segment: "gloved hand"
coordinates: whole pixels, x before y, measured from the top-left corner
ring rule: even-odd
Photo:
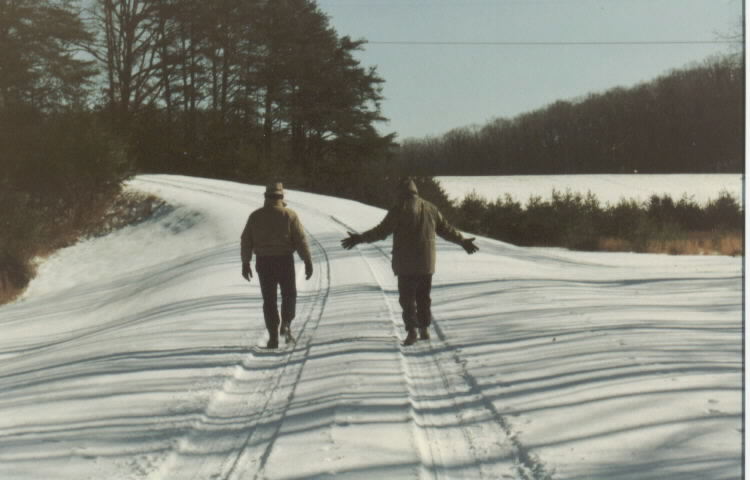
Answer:
[[[464,239],[461,244],[461,245],[468,254],[472,254],[479,250],[478,249],[478,248],[474,243],[475,238],[473,236],[472,238]]]
[[[247,262],[242,264],[242,276],[249,282],[253,275],[249,262]]]
[[[341,242],[342,247],[348,250],[352,248],[356,245],[362,242],[362,238],[361,235],[352,232],[348,232],[349,237],[345,238]]]
[[[309,280],[311,277],[313,273],[313,266],[311,262],[306,262],[305,265],[305,274],[306,280]]]

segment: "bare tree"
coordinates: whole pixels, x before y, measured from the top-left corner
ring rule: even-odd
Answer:
[[[117,123],[127,123],[131,114],[144,105],[152,103],[159,97],[164,86],[162,60],[159,48],[159,42],[164,31],[161,15],[163,2],[159,0],[96,0],[91,11],[92,29],[97,35],[97,39],[88,50],[101,65],[106,75],[106,89],[107,103]]]

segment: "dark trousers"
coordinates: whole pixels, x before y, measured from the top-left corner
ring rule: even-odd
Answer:
[[[432,318],[431,311],[431,297],[430,297],[432,278],[431,274],[425,275],[398,275],[399,302],[403,311],[402,315],[406,330],[418,328],[428,327],[431,323]]]
[[[295,316],[297,291],[296,286],[294,261],[293,254],[278,256],[258,256],[256,260],[256,270],[258,274],[263,300],[263,308],[265,324],[272,338],[278,337],[278,328],[280,320],[277,299],[278,287],[281,291],[281,320],[288,325]]]

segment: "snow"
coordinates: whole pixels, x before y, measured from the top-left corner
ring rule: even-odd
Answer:
[[[508,194],[515,200],[525,204],[531,196],[539,196],[545,199],[551,198],[553,190],[563,193],[568,192],[585,194],[592,192],[602,204],[616,204],[623,199],[641,202],[648,201],[651,195],[670,195],[676,202],[685,196],[704,206],[708,201],[717,199],[723,192],[728,193],[743,205],[743,174],[605,174],[600,175],[499,176],[448,176],[436,177],[447,194],[454,200],[460,200],[472,192],[493,201]]]
[[[308,231],[316,272],[306,282],[298,259],[298,311],[293,326],[299,342],[274,354],[257,347],[266,341],[257,278],[248,284],[240,277],[239,236],[248,213],[262,203],[262,187],[196,178],[154,175],[137,177],[129,187],[160,196],[169,203],[151,220],[61,251],[42,264],[38,275],[20,301],[0,307],[0,479],[308,479],[313,478],[740,479],[742,448],[742,259],[717,256],[684,257],[521,248],[479,237],[480,252],[469,257],[456,245],[440,241],[433,293],[433,340],[405,348],[395,279],[389,267],[390,239],[346,251],[338,245],[348,229],[361,231],[381,221],[384,211],[354,202],[293,191],[286,196]]]

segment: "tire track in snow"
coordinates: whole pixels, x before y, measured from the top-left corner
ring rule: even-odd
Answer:
[[[220,478],[234,479],[245,479],[252,473],[254,479],[262,478],[267,462],[272,452],[284,421],[295,396],[295,392],[300,383],[300,379],[306,362],[310,355],[313,335],[323,316],[330,293],[331,284],[330,271],[330,263],[327,252],[319,241],[313,236],[308,234],[316,251],[320,252],[325,260],[325,269],[324,274],[319,276],[315,301],[302,329],[299,333],[299,339],[305,340],[304,348],[300,349],[295,344],[295,351],[289,358],[299,357],[298,361],[292,362],[293,365],[298,363],[293,371],[293,379],[288,392],[283,392],[283,398],[285,402],[277,420],[263,432],[254,439],[259,446],[264,445],[261,455],[256,459],[258,449],[253,449],[251,444],[252,436],[248,436],[241,453],[238,457],[228,475]],[[307,324],[312,322],[309,334],[306,333]],[[251,468],[249,472],[247,467],[257,465],[257,468]],[[316,271],[321,271],[319,262],[316,269]],[[269,409],[264,408],[264,413]],[[293,354],[299,351],[299,355]],[[283,372],[281,376],[285,376]]]
[[[402,375],[406,380],[406,385],[409,396],[410,412],[412,432],[421,466],[419,478],[441,478],[450,476],[441,466],[445,463],[446,452],[442,452],[440,445],[450,444],[452,448],[461,448],[465,439],[454,439],[450,442],[441,443],[430,430],[436,428],[438,424],[422,412],[422,406],[419,400],[420,394],[419,388],[409,379],[414,378],[413,371],[405,360],[403,349],[401,346],[399,357]],[[399,342],[400,330],[397,326],[394,311],[379,277],[372,264],[360,250],[360,256],[370,272],[373,279],[379,288],[383,302],[386,306],[391,322],[394,338]],[[462,475],[471,478],[479,478],[479,472],[475,470],[472,476]]]
[[[463,435],[463,446],[478,468],[478,478],[520,478],[526,480],[552,480],[552,475],[542,461],[525,446],[511,424],[495,407],[491,400],[484,395],[482,387],[477,380],[468,370],[466,360],[462,359],[456,348],[451,345],[439,324],[438,319],[433,316],[432,324],[439,340],[431,339],[425,348],[420,341],[414,346],[401,348],[402,360],[412,399],[414,421],[425,441],[434,443],[436,435],[425,431],[439,426],[442,422],[422,412],[422,402],[418,398],[434,396],[433,388],[416,379],[438,377],[447,397],[453,400],[449,406]],[[376,269],[360,249],[361,254],[368,265],[387,303],[396,331],[403,331],[402,322],[394,307],[398,305],[397,293],[386,288]],[[428,467],[423,465],[423,473],[433,478],[449,477],[454,474],[445,466],[435,466],[435,454],[432,450],[429,457],[433,464]],[[504,455],[496,453],[509,451],[516,475],[501,472]],[[364,248],[374,249],[387,260],[390,266],[391,256],[376,244],[365,244]],[[330,217],[347,231],[357,232],[338,218]],[[478,443],[476,439],[491,439],[497,439],[490,445]],[[461,400],[478,406],[470,409],[462,408]]]
[[[232,376],[226,380],[222,388],[213,395],[205,411],[186,435],[178,441],[176,447],[158,469],[151,472],[149,479],[158,480],[165,479],[228,480],[232,479],[259,478],[272,451],[310,353],[311,339],[321,320],[330,292],[330,264],[327,253],[319,241],[308,233],[312,241],[313,257],[322,258],[324,262],[316,261],[316,283],[301,326],[297,332],[298,340],[290,352],[280,352],[283,357],[280,361],[267,361],[279,355],[271,352],[265,353],[251,352],[235,369]],[[188,189],[241,202],[243,197],[240,191],[235,195],[190,185]],[[147,182],[172,187],[187,188],[183,185],[162,180],[148,179]],[[260,379],[254,378],[250,368],[263,372]],[[248,391],[245,384],[255,384],[255,389]],[[263,367],[253,368],[259,362],[263,363]]]
[[[266,353],[251,352],[235,369],[234,373],[213,397],[204,413],[187,436],[182,439],[171,457],[155,476],[149,477],[156,479],[214,479],[257,478],[264,466],[287,412],[309,353],[310,340],[322,316],[327,300],[330,284],[326,269],[318,269],[325,273],[318,276],[318,287],[308,309],[304,314],[304,321],[298,331],[298,343],[290,352]],[[245,385],[255,385],[254,389],[249,391]],[[261,378],[257,378],[256,371],[263,372]]]
[[[475,473],[468,478],[515,478],[506,472],[499,474],[498,470],[508,458],[497,452],[508,452],[514,465],[515,477],[527,480],[550,480],[552,476],[538,457],[530,452],[513,429],[509,421],[498,412],[491,400],[484,395],[480,384],[467,368],[467,363],[447,340],[444,332],[440,327],[437,318],[433,318],[433,325],[439,341],[431,340],[427,348],[413,347],[401,348],[401,361],[411,398],[413,423],[423,462],[422,477],[431,478],[455,477],[455,468],[473,468]],[[398,303],[392,290],[388,290],[371,260],[361,254],[382,293],[393,323],[394,333],[397,338],[403,330],[401,321],[394,308]],[[449,442],[441,441],[437,438],[445,429],[439,417],[446,409],[455,416],[460,433],[458,438],[451,438]],[[434,396],[434,387],[424,384],[423,378],[439,378],[446,397],[442,405],[437,407],[420,399]],[[186,188],[204,193],[220,196],[242,202],[246,193],[238,190],[229,195],[224,188],[219,191],[207,189],[205,185],[194,185]],[[455,457],[456,445],[462,445],[464,454],[470,458],[470,462],[459,465],[450,465],[443,462],[444,458]],[[330,216],[306,204],[303,208],[315,211],[347,230],[356,231],[334,216]],[[261,456],[254,478],[259,475],[273,447],[272,442]],[[169,180],[148,178],[148,182],[159,183],[173,187],[185,188],[186,182],[173,183]],[[377,245],[369,244],[363,248],[372,248],[390,262],[390,255]],[[496,438],[492,445],[478,444],[476,439]],[[464,410],[457,399],[479,406]],[[450,452],[441,452],[440,445],[451,445]],[[322,246],[316,242],[318,248],[328,257]],[[301,374],[301,367],[297,372],[296,382]],[[276,433],[280,428],[280,421],[276,426]],[[322,308],[317,323],[323,314]],[[225,476],[211,478],[233,478]],[[467,477],[463,471],[461,477]]]

